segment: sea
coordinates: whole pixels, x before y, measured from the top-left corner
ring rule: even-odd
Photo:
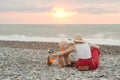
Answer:
[[[82,34],[85,41],[88,42],[95,44],[99,44],[112,45],[120,45],[120,24],[0,24],[0,40],[17,41],[32,41],[49,42],[58,42],[62,40],[67,40],[67,41],[71,40],[73,35],[76,33],[80,33]]]

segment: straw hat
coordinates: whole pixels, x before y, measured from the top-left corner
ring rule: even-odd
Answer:
[[[78,42],[85,42],[83,39],[81,34],[80,33],[76,33],[73,37],[73,41]]]

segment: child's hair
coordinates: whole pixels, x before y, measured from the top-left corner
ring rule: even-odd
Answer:
[[[74,44],[75,43],[71,42],[70,41],[69,46],[73,46]]]
[[[67,41],[61,41],[59,44],[60,49],[62,47],[68,47],[69,45]]]

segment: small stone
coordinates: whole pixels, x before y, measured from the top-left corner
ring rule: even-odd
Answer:
[[[3,79],[6,80],[10,80],[10,78],[5,78],[7,79]]]

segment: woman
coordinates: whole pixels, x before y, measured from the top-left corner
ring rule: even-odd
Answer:
[[[60,52],[57,54],[53,54],[53,56],[62,56],[68,54],[69,54],[74,51],[76,52],[77,56],[77,58],[76,65],[75,65],[78,70],[96,70],[94,69],[98,68],[99,64],[99,53],[100,55],[99,47],[96,45],[92,45],[84,41],[81,35],[81,34],[78,33],[73,36],[74,45],[69,47],[69,48],[64,51]]]

